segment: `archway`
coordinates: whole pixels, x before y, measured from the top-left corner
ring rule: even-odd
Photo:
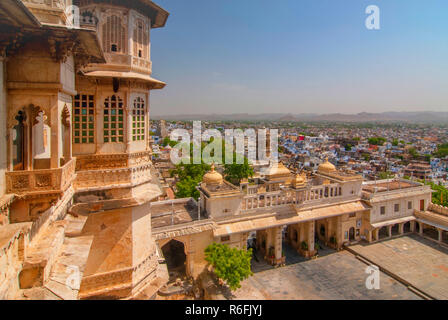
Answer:
[[[71,143],[72,139],[71,134],[71,122],[70,118],[71,118],[69,109],[68,109],[67,105],[65,105],[62,112],[61,117],[61,124],[62,122],[61,131],[61,137],[62,147],[63,155],[62,153],[63,158],[61,160],[61,166],[65,165],[67,163],[71,160],[72,156]]]
[[[355,228],[353,227],[352,226],[349,230],[349,239],[350,241],[354,241],[355,239]]]
[[[13,170],[16,171],[25,170],[26,164],[26,130],[25,125],[26,115],[24,111],[19,111],[15,118],[17,125],[13,126],[12,135],[12,160]]]
[[[162,247],[162,251],[166,262],[170,276],[170,279],[181,277],[186,275],[186,260],[185,247],[183,243],[179,241],[173,239],[167,243]]]
[[[399,224],[396,224],[392,226],[391,231],[392,236],[400,235],[399,234]]]
[[[51,129],[47,122],[47,116],[44,111],[37,107],[34,107],[34,112],[32,124],[32,135],[30,140],[32,141],[32,168],[36,170],[45,169],[49,169],[51,166],[50,162],[51,160]]]
[[[386,226],[385,226],[381,228],[380,227],[379,234],[379,240],[384,239],[389,237],[388,231]]]
[[[421,227],[419,222],[415,221],[415,231],[416,233],[420,233],[420,229]]]
[[[411,222],[406,222],[403,226],[403,231],[404,233],[408,233],[411,232]]]

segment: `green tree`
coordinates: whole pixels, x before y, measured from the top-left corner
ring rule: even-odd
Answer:
[[[199,192],[196,188],[201,181],[205,173],[210,170],[210,166],[204,163],[200,164],[184,164],[180,163],[182,164],[177,165],[175,169],[171,171],[171,176],[177,176],[179,180],[176,185],[176,189],[177,189],[175,194],[177,198],[186,198],[191,197],[197,200],[200,196]]]
[[[369,138],[368,141],[369,144],[372,145],[382,146],[387,140],[385,138],[381,137],[371,137],[373,138]]]
[[[363,153],[362,156],[365,161],[370,161],[370,154],[366,153]]]
[[[225,281],[232,291],[241,287],[240,282],[252,275],[251,268],[252,249],[247,250],[232,248],[225,244],[212,243],[205,250],[205,259],[213,268],[213,270],[217,277]]]
[[[187,177],[182,180],[179,181],[176,185],[176,198],[189,198],[191,197],[197,200],[198,200],[200,194],[196,187],[201,181],[200,177],[194,179],[190,177]]]
[[[244,159],[244,163],[242,164],[235,164],[237,163],[229,164],[225,164],[224,167],[224,171],[225,179],[235,184],[239,184],[242,178],[243,179],[248,178],[253,176],[254,174],[253,168],[249,165],[248,160],[245,156]],[[234,154],[234,161],[236,157]]]
[[[415,148],[411,148],[408,150],[409,154],[413,157],[411,158],[417,158],[419,154],[418,153],[416,149]]]
[[[433,154],[437,157],[442,158],[446,158],[444,157],[448,156],[448,143],[444,143],[444,144],[439,145],[436,152]]]
[[[392,141],[392,145],[394,146],[398,146],[399,142],[397,139],[395,139]]]
[[[389,179],[394,177],[394,176],[391,172],[387,171],[388,172],[380,172],[379,174],[379,178],[382,179]]]
[[[170,140],[170,138],[169,137],[165,137],[162,142],[161,144],[164,148],[165,147],[168,145],[172,147],[176,146],[179,142],[174,141]]]
[[[434,191],[432,195],[432,201],[434,204],[441,205],[447,207],[448,207],[448,190],[444,186],[436,184],[432,182],[427,182],[426,184],[431,186],[432,190]]]

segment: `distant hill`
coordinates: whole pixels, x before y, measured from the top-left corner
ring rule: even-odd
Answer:
[[[274,121],[297,122],[301,121],[312,122],[397,122],[420,123],[448,123],[448,112],[436,112],[428,111],[426,112],[395,112],[373,113],[344,114],[340,113],[326,114],[311,114],[313,113],[301,114],[267,113],[263,114],[249,114],[245,113],[237,114],[203,114],[156,116],[152,116],[152,120],[172,120],[189,121],[193,120],[210,121]]]

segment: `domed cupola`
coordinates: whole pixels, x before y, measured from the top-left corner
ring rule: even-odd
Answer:
[[[328,161],[328,156],[325,160],[325,162],[319,165],[318,170],[319,173],[329,173],[337,171],[336,167]]]
[[[213,163],[209,172],[204,175],[202,182],[206,184],[207,185],[219,185],[223,183],[223,177],[219,172],[215,171],[215,166]]]

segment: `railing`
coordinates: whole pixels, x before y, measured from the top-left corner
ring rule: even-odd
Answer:
[[[103,154],[83,155],[77,156],[77,164],[76,171],[99,170],[113,169],[128,168],[134,166],[138,166],[152,163],[151,160],[152,153],[149,151],[143,151],[139,152],[131,153],[107,154]]]
[[[252,210],[262,208],[281,206],[292,204],[307,204],[324,201],[328,199],[342,198],[342,190],[338,183],[326,185],[317,186],[301,190],[286,190],[271,192],[252,194],[247,194],[243,199],[242,210]]]
[[[54,169],[49,169],[25,171],[6,172],[6,177],[7,193],[21,194],[28,193],[40,192],[44,191],[49,192],[58,192],[62,191],[70,184],[71,184],[75,176],[76,159],[72,159],[62,167]]]
[[[140,58],[136,57],[133,57],[132,60],[132,66],[134,69],[143,70],[143,71],[151,73],[152,69],[152,62],[147,59]]]
[[[23,3],[33,6],[40,6],[47,7],[53,9],[60,9],[64,10],[65,8],[65,1],[61,0],[22,0]]]
[[[125,185],[132,186],[144,183],[152,180],[151,169],[151,163],[147,163],[139,166],[123,168],[98,170],[89,170],[77,172],[77,176],[74,184],[77,189],[100,187],[114,185]]]

